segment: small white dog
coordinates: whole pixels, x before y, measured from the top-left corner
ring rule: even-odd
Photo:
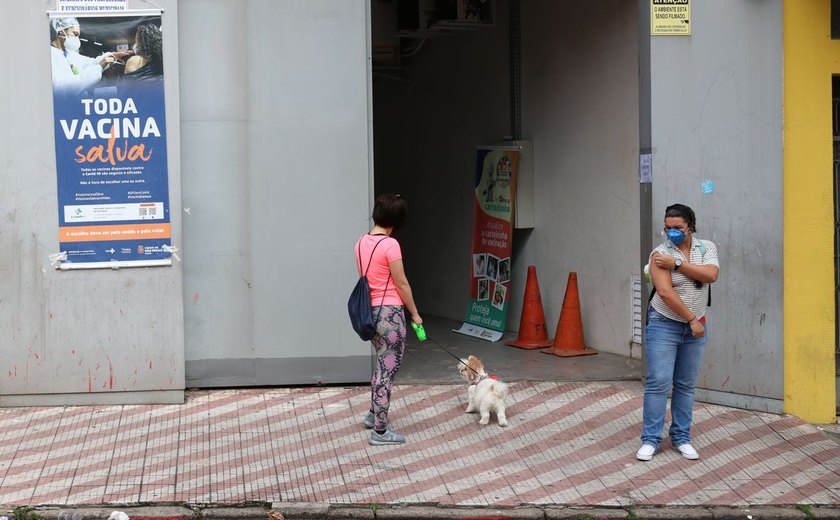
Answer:
[[[468,391],[468,405],[465,413],[480,413],[480,419],[479,424],[484,425],[488,424],[491,412],[495,412],[500,426],[507,426],[506,409],[505,400],[508,395],[508,385],[487,374],[482,361],[478,357],[471,355],[466,359],[462,359],[458,366],[459,371],[464,380],[469,384]]]

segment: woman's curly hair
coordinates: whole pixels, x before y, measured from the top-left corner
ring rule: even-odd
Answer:
[[[162,32],[157,26],[149,24],[150,25],[140,25],[137,29],[137,41],[139,45],[139,50],[138,54],[144,58],[147,62],[156,64],[159,68],[163,64],[162,53]]]

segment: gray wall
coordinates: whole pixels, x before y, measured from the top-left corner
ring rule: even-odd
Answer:
[[[3,354],[0,358],[0,406],[13,405],[156,402],[183,401],[184,375],[182,264],[176,262],[170,267],[58,271],[51,267],[48,255],[58,252],[58,214],[47,10],[55,8],[54,0],[16,0],[3,3],[7,12],[15,13],[7,27],[2,59],[17,80],[8,75],[0,84],[0,203],[0,341]],[[180,167],[178,73],[178,3],[173,0],[160,0],[155,2],[166,10],[163,19],[166,76],[167,147],[173,245],[181,246]]]
[[[694,208],[698,217],[698,237],[714,240],[721,254],[721,277],[712,291],[713,304],[709,312],[709,340],[698,384],[702,389],[697,398],[781,412],[782,386],[782,252],[782,0],[760,2],[711,0],[692,3],[692,35],[688,37],[653,37],[651,47],[654,233],[658,232],[665,206],[678,200]],[[711,179],[716,187],[710,195],[701,192],[702,181]]]
[[[631,275],[638,273],[639,240],[637,3],[627,0],[580,3],[529,0],[522,3],[522,35],[523,138],[533,140],[536,228],[514,234],[513,301],[507,326],[511,331],[518,328],[527,265],[536,264],[548,329],[553,336],[563,301],[569,271],[577,271],[585,334],[589,347],[628,355],[631,336]],[[427,41],[418,54],[407,62],[407,82],[377,79],[374,88],[376,191],[398,191],[410,198],[410,226],[404,234],[408,270],[422,312],[463,320],[467,298],[475,145],[495,143],[510,133],[507,2],[498,0],[496,26]]]
[[[214,1],[181,0],[181,38],[192,43],[181,50],[183,111],[184,207],[190,210],[184,217],[185,318],[187,383],[191,386],[208,386],[366,381],[370,377],[369,346],[354,336],[348,322],[345,303],[356,277],[352,259],[353,241],[368,229],[371,166],[369,156],[368,6],[365,0]]]

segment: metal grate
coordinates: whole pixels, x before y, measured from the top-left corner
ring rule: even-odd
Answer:
[[[632,290],[631,299],[632,315],[631,319],[632,327],[632,343],[642,344],[642,280],[640,275],[631,275],[631,284]]]

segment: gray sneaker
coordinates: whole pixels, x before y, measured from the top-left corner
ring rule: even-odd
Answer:
[[[405,443],[405,437],[388,429],[381,435],[374,431],[371,432],[371,436],[368,443],[375,446],[384,445],[396,445]]]
[[[369,429],[373,429],[375,425],[375,419],[374,415],[372,411],[368,411],[368,412],[364,419],[362,423],[365,428]]]

